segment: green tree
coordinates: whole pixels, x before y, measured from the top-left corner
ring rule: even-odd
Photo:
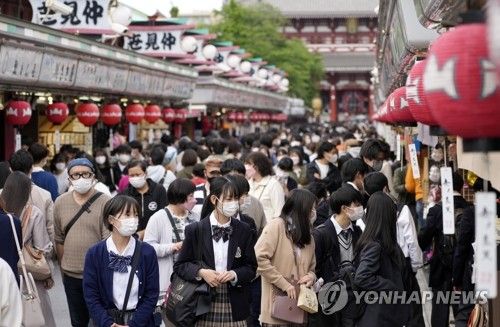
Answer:
[[[241,47],[255,56],[261,57],[268,62],[287,72],[290,83],[290,89],[289,94],[304,99],[308,104],[318,93],[319,83],[323,76],[324,69],[321,58],[316,54],[310,53],[301,40],[297,39],[288,39],[280,32],[287,21],[280,12],[269,4],[261,3],[249,6],[239,4],[232,0],[216,13],[221,16],[218,23],[210,27],[212,33],[216,33],[221,40],[228,40]]]
[[[178,17],[179,13],[179,8],[177,6],[173,6],[172,8],[171,6],[170,13],[171,17],[174,18]]]

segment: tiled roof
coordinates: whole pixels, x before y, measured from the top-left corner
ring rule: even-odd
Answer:
[[[315,17],[323,18],[332,17],[376,17],[374,10],[379,3],[379,0],[239,0],[240,3],[247,4],[253,4],[263,2],[269,3],[280,10],[286,17],[302,17],[306,18]]]
[[[368,72],[372,70],[375,64],[375,54],[372,52],[364,52],[358,53],[354,52],[348,52],[344,53],[324,53],[322,54],[324,66],[326,71],[333,72]]]

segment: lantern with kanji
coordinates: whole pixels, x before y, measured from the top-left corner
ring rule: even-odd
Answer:
[[[101,119],[105,125],[110,127],[111,126],[117,125],[121,121],[122,113],[121,107],[117,104],[107,104],[103,106],[103,107],[101,115]]]
[[[237,119],[237,113],[233,111],[229,113],[227,117],[228,119],[228,121],[233,122],[235,122]]]
[[[164,108],[162,112],[162,118],[164,122],[168,124],[174,122],[176,117],[176,113],[174,109],[170,108]]]
[[[243,123],[244,122],[246,118],[245,113],[241,112],[237,112],[236,115],[236,122],[241,123]]]
[[[93,125],[98,121],[99,117],[99,109],[97,105],[93,103],[81,103],[76,109],[76,115],[79,121],[84,125],[88,127]]]
[[[433,126],[438,124],[432,115],[429,107],[427,103],[425,94],[423,88],[423,75],[426,63],[426,60],[416,62],[410,71],[406,83],[406,98],[408,102],[410,111],[415,120],[424,124]]]
[[[129,104],[126,109],[125,114],[126,119],[129,123],[136,124],[140,123],[144,117],[145,113],[144,107],[141,104],[137,103],[132,103],[134,104]]]
[[[188,111],[185,109],[178,109],[176,112],[175,121],[176,123],[181,124],[186,122],[188,115]]]
[[[56,103],[49,104],[46,109],[46,114],[47,120],[51,122],[52,124],[57,125],[62,124],[67,118],[69,114],[69,109],[67,104],[63,102],[54,102]]]
[[[11,125],[18,126],[22,126],[26,125],[29,121],[31,117],[32,113],[31,107],[29,103],[25,101],[10,101],[5,108],[5,112],[6,122]]]
[[[259,121],[259,114],[256,112],[252,112],[249,116],[250,121],[254,123]]]
[[[433,116],[439,124],[450,134],[461,136],[465,139],[490,138],[500,137],[500,129],[498,125],[500,118],[500,92],[496,82],[495,67],[489,59],[486,38],[487,33],[485,25],[476,23],[458,26],[454,29],[441,35],[434,43],[428,55],[423,78],[425,96]]]
[[[389,109],[390,117],[396,125],[404,125],[406,126],[415,124],[415,120],[412,115],[409,109],[408,102],[406,99],[406,87],[404,86],[397,89],[393,92],[389,98]]]
[[[147,106],[146,105],[144,118],[148,123],[152,124],[156,123],[156,121],[162,117],[162,115],[160,107],[157,105],[151,104]]]

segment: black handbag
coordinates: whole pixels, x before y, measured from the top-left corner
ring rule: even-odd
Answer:
[[[189,327],[194,325],[198,317],[209,312],[211,304],[211,293],[209,285],[203,281],[199,282],[194,282],[186,281],[174,272],[172,276],[171,283],[166,295],[166,299],[164,303],[165,314],[168,320],[177,327]],[[198,241],[195,259],[201,263],[202,253],[202,228],[201,223],[198,223],[197,230]]]

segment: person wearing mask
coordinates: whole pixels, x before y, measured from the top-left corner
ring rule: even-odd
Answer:
[[[103,209],[109,197],[95,190],[94,185],[96,184],[95,169],[91,162],[85,158],[72,159],[68,164],[68,172],[70,183],[73,189],[58,197],[54,207],[54,219],[56,251],[61,268],[64,287],[69,308],[72,326],[87,326],[89,322],[89,313],[83,296],[83,272],[85,255],[91,246],[108,237],[109,231],[105,228],[103,220]]]
[[[273,175],[272,177],[273,171],[271,161],[266,156],[259,152],[252,152],[245,158],[245,164],[246,176],[250,185],[250,195],[258,199],[262,204],[267,222],[274,218],[279,217],[285,201],[285,194],[282,186],[278,180]]]
[[[10,174],[5,184],[1,197],[6,211],[13,214],[21,219],[22,231],[22,238],[19,238],[21,248],[22,247],[30,246],[34,252],[41,255],[50,256],[53,245],[49,238],[43,214],[38,208],[28,203],[32,185],[31,181],[28,176],[18,171]],[[51,302],[47,291],[54,286],[54,282],[51,276],[45,280],[35,280],[35,283],[41,304],[42,311],[45,321],[45,326],[52,327],[56,326],[51,306]],[[12,232],[11,227],[8,231]]]
[[[341,185],[341,179],[340,172],[334,164],[337,162],[338,156],[336,147],[332,143],[326,142],[322,142],[317,149],[317,158],[307,166],[307,177],[308,183],[315,181],[319,181],[325,184],[327,191],[331,193],[338,189]]]
[[[255,257],[254,247],[255,243],[253,234],[248,225],[233,217],[238,213],[238,189],[234,183],[228,182],[218,189],[211,189],[204,206],[204,212],[210,212],[209,216],[199,222],[187,226],[185,232],[185,239],[177,260],[174,266],[174,272],[179,275],[182,279],[193,282],[204,280],[212,289],[213,294],[209,312],[200,316],[197,322],[196,326],[245,326],[250,312],[250,293],[249,284],[255,277],[257,263]],[[195,257],[196,248],[202,244],[202,265]],[[201,228],[201,240],[197,235]]]
[[[154,182],[158,184],[163,185],[167,192],[169,185],[177,178],[171,170],[164,167],[162,163],[164,159],[165,153],[162,146],[158,145],[154,145],[151,151],[150,156],[151,165],[148,166],[146,172],[148,177]]]
[[[354,158],[347,161],[342,167],[341,173],[343,184],[350,187],[359,192],[363,199],[363,205],[365,208],[368,198],[364,190],[364,185],[363,183],[365,175],[369,172],[369,168],[360,158]]]
[[[413,216],[408,206],[397,202],[392,196],[388,187],[389,183],[386,176],[381,172],[373,172],[366,175],[364,179],[364,188],[368,196],[380,191],[384,192],[392,198],[397,208],[397,237],[398,243],[404,255],[408,271],[414,272],[410,274],[407,286],[407,290],[420,293],[420,288],[416,276],[417,270],[423,266],[423,255],[418,243],[418,238]],[[422,307],[421,303],[412,303],[411,318],[409,326],[425,326],[423,315]]]
[[[171,162],[173,162],[173,161],[177,155],[177,150],[175,146],[174,147],[174,142],[175,140],[173,136],[165,134],[163,134],[161,138],[161,144],[165,145],[167,148],[165,151],[163,162],[161,164],[164,166],[170,166]]]
[[[311,182],[306,188],[314,194],[317,198],[316,207],[317,217],[314,223],[314,228],[322,224],[331,217],[332,213],[330,207],[328,195],[325,185],[319,182]]]
[[[29,151],[33,158],[33,168],[31,174],[31,179],[33,183],[46,190],[50,192],[52,200],[54,202],[59,194],[57,181],[55,177],[52,173],[45,171],[44,168],[47,164],[49,154],[49,150],[46,146],[39,143],[34,143],[29,147]]]
[[[292,326],[283,321],[273,318],[271,312],[275,292],[283,293],[293,300],[297,299],[299,295],[296,290],[297,284],[303,284],[309,287],[313,285],[316,279],[315,270],[316,262],[314,250],[314,242],[311,232],[312,225],[316,217],[314,206],[317,199],[312,193],[304,189],[297,189],[292,192],[283,207],[282,213],[279,217],[268,222],[256,244],[255,249],[258,265],[257,273],[262,276],[261,322],[263,327],[270,326]]]
[[[375,171],[380,171],[382,168],[384,160],[384,148],[381,141],[376,139],[367,139],[362,145],[360,151],[359,156],[369,167],[370,172]]]
[[[122,144],[115,149],[115,156],[117,160],[113,167],[113,178],[116,184],[116,189],[119,189],[119,185],[122,178],[122,176],[126,176],[127,174],[126,168],[129,163],[131,159],[131,153],[132,149],[126,144]]]
[[[155,250],[158,260],[160,275],[160,291],[159,306],[163,301],[164,297],[170,285],[170,277],[173,271],[173,265],[176,258],[182,247],[183,242],[185,238],[184,232],[187,225],[200,220],[198,216],[191,211],[196,203],[194,196],[195,187],[193,183],[187,179],[183,178],[177,178],[170,186],[167,192],[169,203],[165,208],[159,210],[154,214],[150,218],[144,233],[144,241],[152,246]]]
[[[304,186],[307,185],[306,167],[303,163],[303,159],[302,151],[298,148],[296,148],[292,147],[289,151],[289,155],[293,162],[293,170],[296,177],[297,175],[297,181],[300,185]]]
[[[17,285],[16,282],[15,276],[7,262],[0,257],[0,289],[3,289],[0,293],[0,326],[22,326],[22,320],[23,304],[21,298],[21,294]]]
[[[288,157],[283,157],[278,163],[277,167],[275,168],[275,172],[278,179],[282,185],[285,192],[285,196],[288,196],[290,192],[298,187],[297,180],[292,176],[294,175],[293,170],[293,161]]]
[[[259,200],[249,194],[250,190],[250,186],[248,182],[246,184],[241,182],[240,189],[240,212],[245,215],[253,219],[255,223],[257,232],[257,238],[261,235],[263,229],[266,224],[266,219],[263,207]],[[243,162],[237,159],[228,159],[223,162],[220,170],[223,176],[234,175],[245,177],[246,171]]]
[[[108,187],[104,182],[105,181],[103,176],[99,168],[95,168],[95,177],[96,181],[94,185],[94,189],[99,192],[103,193],[103,194],[108,196],[111,197],[111,193]],[[83,151],[80,151],[75,158],[84,158],[90,161],[93,166],[93,167],[97,167],[97,164],[95,160],[92,156],[87,153]],[[72,188],[72,187],[68,188],[71,192]]]
[[[131,149],[131,160],[138,160],[140,161],[145,160],[145,159],[142,153],[143,151],[143,147],[141,142],[137,140],[133,140],[135,141],[130,141],[128,144]]]
[[[361,202],[362,200],[360,194],[350,187],[343,186],[332,194],[329,201],[333,215],[321,225],[315,228],[313,232],[315,244],[316,266],[316,274],[318,279],[322,278],[324,283],[334,282],[338,280],[342,280],[346,283],[349,296],[349,303],[345,308],[340,311],[330,315],[326,314],[321,310],[315,315],[311,317],[310,324],[321,326],[354,326],[355,320],[354,308],[355,305],[350,276],[355,270],[353,265],[354,255],[354,250],[362,232],[360,227],[354,223],[365,215]]]
[[[111,232],[111,236],[91,247],[85,257],[85,265],[83,283],[83,290],[86,304],[95,325],[100,327],[139,326],[151,327],[158,326],[154,314],[159,294],[159,272],[157,258],[153,247],[132,237],[137,230],[139,205],[135,199],[124,195],[118,195],[105,203],[103,215],[107,229]],[[122,321],[118,320],[119,312],[125,310]],[[128,284],[131,277],[132,283]]]
[[[52,200],[50,192],[34,184],[31,186],[30,203],[38,208],[42,211],[50,239],[53,244],[55,243],[54,220],[54,203]],[[28,176],[31,175],[33,164],[33,158],[29,152],[21,149],[15,152],[10,159],[10,166],[12,171],[19,171]]]
[[[60,195],[64,193],[68,190],[69,184],[67,171],[66,166],[67,165],[66,158],[63,154],[59,153],[52,158],[50,165],[50,169],[56,179],[58,186],[58,194]]]
[[[192,182],[196,185],[204,184],[206,182],[205,177],[204,171],[205,169],[205,165],[201,163],[198,163],[193,166],[193,176],[191,179]]]
[[[356,270],[353,281],[353,288],[358,291],[372,291],[376,292],[389,291],[402,293],[406,290],[405,286],[409,274],[403,253],[397,242],[397,212],[393,200],[383,192],[375,192],[368,200],[365,219],[366,226],[357,243],[355,250],[355,262]],[[378,302],[364,303],[364,311],[355,326],[407,326],[410,319],[411,307],[403,302],[399,303],[383,303]],[[378,293],[379,299],[382,293]]]
[[[219,158],[214,158],[210,156],[205,162],[205,171],[204,169],[205,180],[206,180],[204,184],[196,185],[196,189],[194,195],[197,202],[194,208],[193,207],[193,212],[202,218],[201,213],[204,202],[210,192],[210,183],[211,179],[221,176],[221,172],[220,168],[222,163]]]
[[[102,181],[108,188],[110,193],[112,194],[116,192],[116,182],[114,178],[113,170],[110,164],[109,158],[105,150],[99,148],[94,150],[94,156],[96,164],[97,169],[99,170],[102,175]]]
[[[188,149],[184,151],[184,154],[181,161],[184,168],[180,171],[177,174],[177,178],[184,178],[191,179],[193,176],[193,168],[196,163],[197,163],[198,159],[197,152],[191,149]]]
[[[427,217],[425,226],[418,232],[418,241],[421,248],[426,249],[434,244],[433,250],[433,255],[430,261],[429,285],[434,293],[432,307],[431,323],[433,327],[448,326],[449,314],[449,304],[445,303],[439,303],[434,300],[439,292],[452,292],[452,287],[453,259],[455,251],[455,241],[454,236],[443,235],[443,210],[442,203],[438,203],[434,207],[430,208]],[[460,174],[454,172],[452,173],[454,195],[453,200],[456,227],[458,227],[464,212],[470,205],[461,194],[464,182]]]
[[[167,204],[167,196],[165,188],[149,179],[146,173],[147,169],[147,163],[144,161],[131,161],[127,168],[130,184],[124,193],[124,194],[132,197],[140,204],[139,219],[139,225],[137,233],[142,241],[145,229],[151,216],[160,209],[165,207]]]

